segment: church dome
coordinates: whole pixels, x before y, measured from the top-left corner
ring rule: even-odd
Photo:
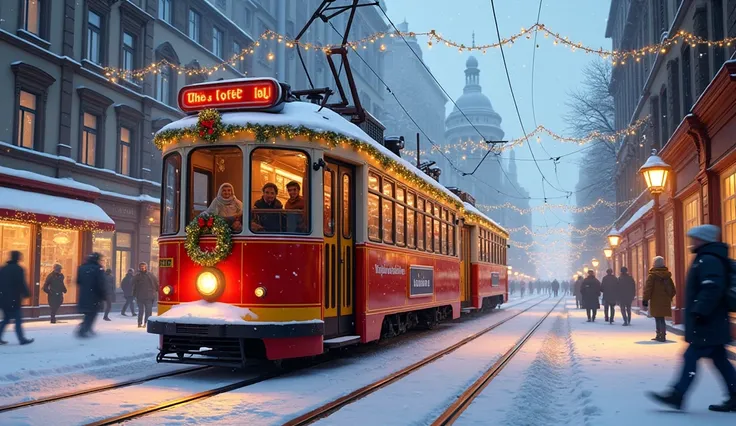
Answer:
[[[466,62],[466,68],[476,68],[478,67],[478,63],[477,59],[473,56],[470,56]]]

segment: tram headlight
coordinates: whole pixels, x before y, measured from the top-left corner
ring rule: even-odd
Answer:
[[[164,295],[168,296],[172,294],[173,293],[173,289],[171,286],[167,285],[163,287],[162,291]]]
[[[264,287],[257,287],[254,291],[256,297],[261,298],[265,296],[266,294],[266,288]]]
[[[208,268],[199,274],[196,280],[196,286],[197,290],[204,299],[208,301],[214,301],[221,295],[224,290],[225,283],[224,281],[224,277],[220,271],[214,268]]]

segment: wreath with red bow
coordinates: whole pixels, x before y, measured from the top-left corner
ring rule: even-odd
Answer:
[[[211,109],[205,109],[200,111],[198,115],[197,130],[199,137],[208,142],[212,143],[217,141],[221,135],[224,127],[221,120],[221,115],[217,110]]]
[[[215,265],[229,256],[232,250],[232,243],[230,226],[223,218],[218,216],[205,214],[196,218],[185,227],[186,233],[185,250],[192,261],[200,266],[210,267]],[[216,236],[216,242],[215,247],[211,250],[202,250],[199,244],[201,236],[206,234],[210,234]]]

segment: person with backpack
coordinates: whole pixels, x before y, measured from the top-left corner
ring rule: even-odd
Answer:
[[[732,278],[736,273],[728,256],[728,246],[720,241],[720,228],[714,225],[702,225],[690,229],[687,234],[690,239],[690,248],[695,257],[687,275],[685,301],[685,340],[690,344],[683,356],[684,360],[679,380],[670,391],[662,393],[647,393],[651,398],[658,402],[678,410],[682,408],[685,396],[696,375],[697,363],[700,358],[710,358],[723,378],[729,393],[729,399],[723,403],[709,406],[709,410],[721,412],[736,412],[736,370],[728,358],[725,346],[732,341],[730,326],[729,311],[733,309],[734,282]]]

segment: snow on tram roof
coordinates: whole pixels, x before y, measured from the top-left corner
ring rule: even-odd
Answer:
[[[426,182],[458,202],[462,203],[459,197],[438,182],[432,179],[411,163],[401,158],[370,137],[360,128],[328,108],[320,109],[319,105],[305,102],[294,101],[285,103],[283,110],[277,113],[265,112],[222,112],[221,117],[223,125],[240,125],[255,124],[275,126],[281,126],[288,125],[296,127],[303,126],[318,131],[326,131],[335,132],[361,141],[371,145],[384,154],[396,161]],[[185,129],[196,125],[198,118],[195,114],[170,123],[158,131],[163,132],[167,130],[176,130]]]
[[[505,228],[483,213],[474,206],[468,202],[464,202],[463,204],[466,211],[468,211],[474,214],[479,216],[485,220],[486,220],[497,227],[504,232],[508,234],[508,232]]]

